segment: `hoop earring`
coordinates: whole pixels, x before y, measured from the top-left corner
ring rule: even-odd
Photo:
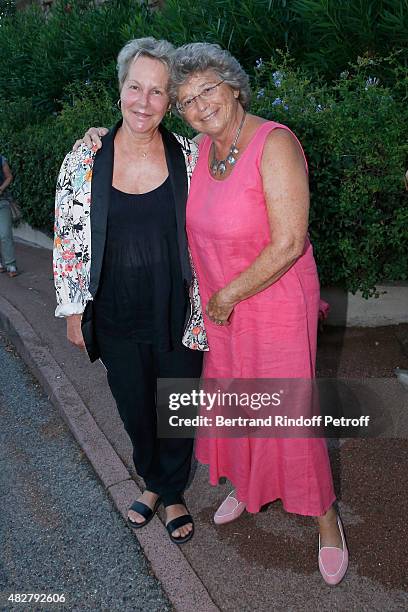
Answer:
[[[121,109],[121,99],[119,98],[116,104],[117,107],[120,111]]]

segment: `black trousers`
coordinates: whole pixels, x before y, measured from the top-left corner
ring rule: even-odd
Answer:
[[[100,351],[101,359],[107,370],[107,379],[125,428],[133,444],[133,459],[137,473],[143,477],[147,489],[160,495],[165,506],[180,502],[180,498],[187,484],[190,471],[193,446],[193,439],[158,439],[157,434],[157,422],[155,392],[157,378],[198,378],[201,372],[202,362],[202,352],[188,349],[181,345],[179,349],[168,352],[157,352],[151,344],[142,344],[128,339],[105,335],[96,328],[96,338]]]

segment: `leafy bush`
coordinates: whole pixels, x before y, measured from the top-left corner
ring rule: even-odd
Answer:
[[[257,58],[274,58],[277,49],[286,50],[307,69],[324,75],[328,78],[336,78],[349,62],[354,62],[358,56],[372,58],[386,56],[396,50],[400,50],[400,60],[406,68],[408,59],[408,9],[407,0],[313,0],[206,0],[198,3],[187,0],[166,0],[164,8],[144,23],[145,30],[159,38],[165,37],[177,46],[190,41],[204,41],[218,43],[239,58],[244,67],[251,72]],[[140,21],[139,16],[124,29],[130,38]]]
[[[152,35],[170,40],[177,45],[196,40],[216,41],[236,55],[251,76],[255,92],[252,112],[288,124],[301,139],[309,159],[312,197],[311,232],[323,284],[338,284],[354,291],[361,288],[367,296],[381,279],[406,280],[408,272],[408,215],[403,182],[408,150],[401,137],[408,122],[408,78],[407,73],[408,43],[407,0],[294,0],[290,3],[283,0],[166,0],[164,11],[151,13],[140,0],[111,0],[95,7],[89,0],[59,0],[47,19],[36,6],[15,13],[11,3],[5,1],[0,8],[1,29],[0,46],[0,123],[1,153],[8,155],[15,178],[13,190],[22,207],[25,219],[34,226],[52,231],[53,197],[56,176],[65,153],[89,125],[112,125],[119,116],[114,106],[117,96],[115,62],[118,51],[131,38]],[[191,131],[176,117],[165,119],[169,128],[191,136]],[[359,57],[358,67],[348,66]]]
[[[77,82],[67,88],[65,94],[66,99],[59,114],[51,116],[41,123],[32,124],[27,120],[23,125],[23,129],[11,133],[4,130],[4,125],[0,122],[0,137],[3,143],[7,141],[7,154],[15,179],[13,186],[13,194],[20,203],[24,213],[24,219],[34,227],[39,227],[51,233],[53,225],[53,205],[56,180],[60,166],[66,153],[71,149],[74,142],[90,125],[111,125],[119,119],[119,113],[112,101],[112,96],[103,83],[95,82],[87,87]],[[14,112],[22,117],[29,113],[27,100],[23,99],[19,109],[17,101],[8,112]]]
[[[353,70],[344,72],[333,87],[312,80],[300,69],[295,68],[285,57],[282,63],[268,62],[260,64],[255,79],[255,99],[251,108],[254,113],[285,124],[292,128],[303,144],[310,164],[311,205],[310,226],[322,283],[341,285],[352,291],[360,289],[368,296],[377,282],[383,279],[408,280],[408,210],[403,178],[408,151],[408,145],[401,137],[405,131],[408,119],[407,109],[394,98],[391,91],[369,75],[373,62],[362,62]]]
[[[336,78],[345,67],[359,56],[369,59],[384,57],[396,50],[401,50],[401,61],[407,67],[408,53],[408,6],[406,0],[334,0],[294,0],[289,4],[295,15],[296,26],[302,30],[294,45],[288,47],[293,56],[300,60],[303,66],[310,68],[317,66],[320,73]]]
[[[142,19],[143,11],[137,0],[111,0],[96,8],[90,2],[83,0],[73,0],[69,2],[64,0],[56,3],[49,17],[45,17],[38,6],[34,5],[24,11],[20,11],[11,19],[5,19],[1,26],[0,49],[1,64],[0,77],[0,90],[2,98],[9,101],[16,100],[23,96],[31,99],[38,118],[42,119],[51,112],[60,110],[66,85],[74,81],[101,81],[116,91],[116,79],[115,62],[118,52],[128,39],[122,33],[127,22],[138,11]],[[138,31],[134,30],[131,37],[139,36]]]

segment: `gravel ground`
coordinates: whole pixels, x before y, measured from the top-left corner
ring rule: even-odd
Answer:
[[[113,506],[84,456],[54,408],[44,395],[12,348],[0,333],[0,610],[54,610],[62,609],[76,611],[166,611],[172,608],[158,581],[153,575],[137,542]],[[65,604],[12,603],[7,599],[11,593],[65,594]]]

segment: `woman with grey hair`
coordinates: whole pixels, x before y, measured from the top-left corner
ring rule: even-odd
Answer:
[[[192,43],[177,49],[173,56],[170,93],[175,110],[199,133],[199,157],[193,173],[187,207],[187,231],[190,248],[200,287],[201,299],[206,311],[204,319],[210,349],[204,359],[203,379],[252,379],[285,379],[311,381],[315,375],[317,329],[320,295],[318,275],[308,234],[309,195],[306,157],[296,136],[286,126],[249,114],[250,92],[248,77],[236,59],[216,44]],[[342,524],[333,506],[335,495],[325,439],[307,437],[277,438],[208,436],[204,433],[196,442],[196,457],[209,467],[211,484],[216,485],[221,477],[227,477],[235,487],[214,514],[215,524],[225,524],[238,518],[246,510],[255,514],[265,504],[280,498],[286,511],[317,518],[319,529],[319,568],[325,581],[333,585],[342,581],[348,566],[348,553]],[[92,127],[87,136],[98,144],[98,129]]]
[[[86,348],[91,360],[101,359],[107,370],[108,382],[126,430],[131,440],[136,471],[145,480],[146,490],[129,508],[128,521],[134,530],[148,525],[161,502],[165,505],[167,527],[171,540],[179,545],[192,538],[194,526],[182,496],[189,476],[192,450],[192,439],[157,439],[156,378],[195,378],[200,375],[202,360],[200,350],[191,351],[181,344],[189,303],[189,287],[193,280],[185,232],[185,209],[189,182],[196,155],[196,146],[187,139],[168,132],[161,122],[170,105],[168,87],[171,46],[168,42],[145,38],[130,41],[118,55],[119,107],[123,118],[103,137],[103,148],[98,151],[83,144],[65,157],[57,183],[55,229],[54,274],[58,305],[55,316],[67,318],[67,338],[77,347]],[[200,325],[199,301],[194,297],[194,343],[187,332],[182,342],[191,348],[205,350],[205,331]]]
[[[199,158],[193,174],[187,208],[187,235],[199,282],[210,351],[204,358],[204,379],[313,379],[315,372],[316,344],[320,292],[316,267],[308,234],[309,195],[306,159],[299,141],[286,126],[254,116],[248,112],[250,93],[247,76],[236,59],[216,44],[194,43],[178,48],[173,57],[170,92],[176,109],[189,125],[202,134],[199,143]],[[198,437],[196,447],[198,461],[209,465],[211,483],[216,485],[221,477],[227,477],[234,484],[234,490],[215,513],[214,519],[219,525],[235,519],[245,510],[255,513],[266,503],[280,499],[288,512],[317,517],[319,528],[319,567],[325,582],[336,585],[344,576],[348,563],[348,554],[341,522],[333,506],[335,498],[325,439],[303,437],[296,438]]]

